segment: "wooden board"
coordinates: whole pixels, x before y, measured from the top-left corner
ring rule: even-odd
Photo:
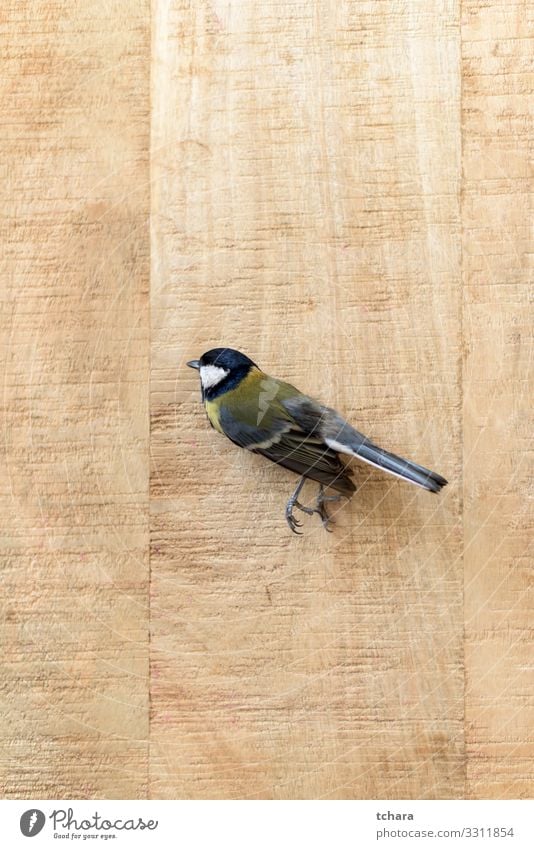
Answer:
[[[461,481],[460,99],[458,5],[450,2],[384,3],[321,2],[288,6],[270,2],[185,4],[178,0],[156,5],[153,69],[152,383],[151,388],[152,656],[150,794],[156,797],[248,798],[459,797],[464,790]],[[438,468],[453,481],[443,498],[434,498],[366,468],[358,468],[359,491],[349,507],[337,511],[337,531],[331,537],[312,521],[301,539],[289,535],[282,512],[295,481],[289,473],[243,453],[209,429],[200,405],[196,375],[184,367],[185,360],[215,345],[238,346],[267,369],[339,408],[383,444]]]
[[[4,169],[2,235],[7,246],[2,263],[3,422],[1,486],[4,674],[2,696],[0,790],[10,798],[487,798],[533,796],[531,618],[528,491],[529,245],[529,104],[527,0],[322,0],[304,3],[155,0],[151,7],[130,1],[10,2],[4,5],[6,44],[0,113]],[[356,468],[359,491],[336,515],[334,535],[307,519],[303,538],[290,536],[282,512],[295,481],[291,474],[237,449],[209,428],[199,402],[197,379],[184,362],[216,343],[242,348],[268,370],[335,406],[384,445],[433,467],[452,481],[441,497],[433,497],[362,466]]]
[[[146,795],[148,707],[148,474],[148,267],[149,20],[147,8],[137,2],[12,2],[2,5],[7,34],[0,105],[4,170],[2,184],[3,238],[7,243],[2,269],[3,423],[1,483],[3,615],[2,641],[6,663],[3,673],[1,791],[5,797],[126,798]]]
[[[465,4],[463,20],[464,250],[464,313],[465,363],[464,402],[466,689],[467,788],[469,795],[480,798],[517,798],[534,796],[533,754],[534,684],[532,656],[534,613],[532,555],[533,526],[530,493],[532,477],[532,311],[529,307],[532,276],[532,183],[530,171],[532,160],[532,39],[528,40],[528,2],[480,4],[472,1]]]

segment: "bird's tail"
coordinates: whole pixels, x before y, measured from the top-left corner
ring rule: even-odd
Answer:
[[[331,439],[326,440],[330,447],[339,452],[350,454],[397,477],[410,482],[430,492],[437,493],[448,483],[444,477],[420,465],[389,452],[377,446],[366,437],[345,423],[341,431],[335,440]]]

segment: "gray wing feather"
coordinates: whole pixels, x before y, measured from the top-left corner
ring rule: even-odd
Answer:
[[[259,447],[252,450],[293,471],[332,488],[343,494],[348,495],[354,492],[356,488],[350,477],[351,472],[343,464],[335,451],[331,450],[321,439],[310,438],[300,430],[291,430],[281,436],[279,440],[266,447]]]
[[[448,481],[440,475],[414,462],[401,457],[379,447],[367,437],[356,430],[333,409],[323,406],[304,396],[287,399],[284,404],[297,423],[307,430],[320,436],[328,445],[334,442],[336,451],[347,453],[431,492],[439,492]]]
[[[341,493],[348,495],[355,491],[355,486],[350,478],[350,472],[340,460],[337,453],[328,447],[320,436],[309,435],[289,417],[281,417],[271,422],[269,430],[234,419],[228,409],[223,408],[220,413],[220,423],[227,437],[239,446],[260,454],[280,465],[335,489]]]

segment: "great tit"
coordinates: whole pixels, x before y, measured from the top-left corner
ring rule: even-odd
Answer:
[[[268,376],[245,354],[229,348],[215,348],[203,354],[199,360],[192,360],[186,365],[199,371],[202,398],[210,425],[240,447],[262,455],[301,476],[299,483],[287,502],[285,517],[290,528],[295,534],[302,523],[293,515],[295,507],[309,515],[317,513],[327,531],[331,521],[325,503],[337,500],[342,496],[350,497],[357,488],[351,478],[352,471],[343,464],[338,454],[351,455],[430,492],[437,493],[447,484],[447,480],[435,472],[380,448],[342,418],[340,414],[305,395],[289,383]],[[309,509],[297,500],[307,477],[321,484],[315,507]],[[325,485],[338,492],[338,496],[326,496],[324,490]]]

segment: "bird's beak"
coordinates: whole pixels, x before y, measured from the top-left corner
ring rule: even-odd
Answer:
[[[191,368],[198,370],[200,369],[200,361],[198,360],[191,360],[185,364]]]

